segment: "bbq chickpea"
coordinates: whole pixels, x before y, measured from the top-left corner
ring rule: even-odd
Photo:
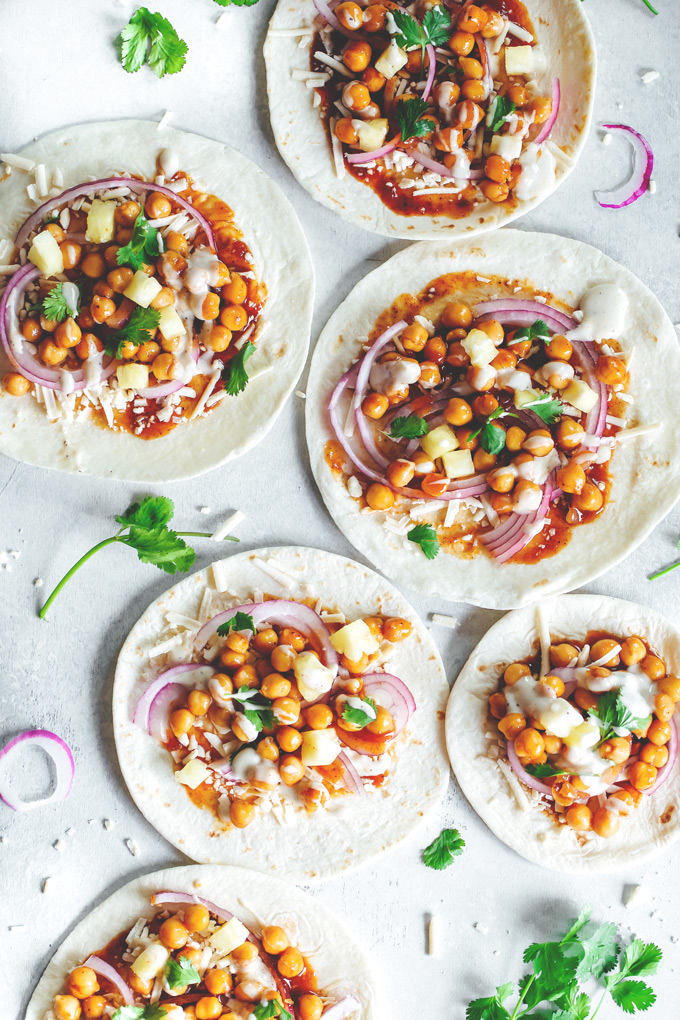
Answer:
[[[520,84],[511,84],[508,88],[506,93],[509,100],[514,103],[516,107],[521,107],[526,105],[529,100],[529,92],[525,86]]]
[[[447,423],[456,426],[461,426],[470,422],[473,416],[472,409],[469,403],[461,398],[451,398],[443,412],[443,417]]]
[[[220,323],[233,333],[241,330],[245,328],[248,318],[247,312],[241,305],[231,304],[223,308],[219,317]]]
[[[675,703],[672,698],[664,694],[658,694],[655,698],[655,706],[654,711],[658,719],[663,723],[669,722],[673,716],[675,711]]]
[[[595,372],[596,376],[600,382],[611,386],[625,383],[627,379],[628,375],[625,363],[619,358],[614,356],[601,355],[598,359]]]
[[[545,749],[544,739],[541,733],[535,729],[529,727],[525,729],[519,734],[515,740],[515,751],[519,757],[534,761],[544,753]]]
[[[251,824],[255,817],[255,808],[252,804],[244,800],[236,799],[231,801],[229,812],[229,818],[232,824],[237,828],[244,828]]]
[[[222,1014],[222,1004],[218,998],[211,996],[206,996],[199,999],[195,1005],[195,1009],[197,1020],[217,1020]]]
[[[507,466],[501,466],[490,471],[487,477],[488,485],[497,493],[506,493],[511,491],[515,483],[515,475],[511,468]]]
[[[580,493],[585,485],[587,479],[584,470],[580,465],[570,461],[563,467],[559,469],[556,474],[556,481],[559,488],[564,492],[571,493]]]
[[[653,766],[657,768],[662,768],[667,762],[669,757],[669,753],[666,745],[658,746],[652,743],[648,743],[643,746],[640,751],[640,760],[645,763]]]
[[[96,1020],[103,1016],[105,1007],[110,1004],[103,996],[97,995],[92,995],[83,1000],[82,1005],[83,1015],[89,1020]]]
[[[579,423],[569,418],[564,418],[558,425],[556,434],[557,444],[562,450],[571,450],[576,448],[582,441],[585,431]]]
[[[368,489],[366,495],[366,500],[369,507],[376,510],[385,510],[391,508],[395,503],[394,495],[388,487],[379,483],[374,483]]]
[[[175,357],[170,352],[157,355],[152,364],[152,371],[155,377],[160,380],[166,379],[171,380],[177,379],[181,374],[182,370],[181,366]]]
[[[102,324],[113,315],[116,310],[116,306],[113,299],[99,295],[94,295],[90,307],[90,312],[94,321],[97,323]]]
[[[261,692],[267,698],[273,700],[279,698],[286,698],[291,690],[291,681],[278,673],[273,672],[265,676],[261,684]]]
[[[266,926],[261,931],[262,942],[266,952],[273,955],[278,955],[284,952],[290,945],[290,941],[284,929],[278,926]]]
[[[402,488],[408,485],[412,480],[415,474],[415,467],[412,461],[405,459],[398,459],[389,464],[386,472],[389,483],[396,488]]]
[[[656,767],[640,760],[632,764],[628,771],[628,778],[633,787],[641,792],[643,792],[651,788],[656,782],[658,771]]]
[[[658,680],[658,690],[667,695],[675,702],[680,701],[680,678],[669,676]]]
[[[566,820],[572,829],[579,831],[587,831],[591,828],[592,822],[592,812],[585,804],[574,804],[568,808],[565,814]]]
[[[666,671],[664,662],[659,657],[649,653],[640,661],[640,667],[647,676],[653,680],[658,680],[665,676]]]
[[[492,180],[484,179],[478,184],[486,199],[494,203],[502,203],[509,197],[509,189],[508,184],[498,183]]]
[[[97,279],[103,276],[106,268],[105,258],[97,252],[89,252],[83,259],[81,265],[82,272],[88,277],[92,279]]]
[[[472,78],[467,78],[462,84],[461,89],[461,93],[464,99],[471,100],[476,103],[481,103],[486,97],[486,88],[483,82]]]
[[[69,349],[77,346],[82,337],[82,332],[76,321],[71,317],[70,316],[57,326],[54,334],[55,340],[59,347]]]
[[[51,338],[42,341],[39,346],[38,351],[41,359],[46,365],[56,366],[62,363],[68,355],[68,351],[64,348],[57,346]]]
[[[385,86],[386,80],[385,76],[374,67],[370,66],[362,72],[362,81],[366,86],[371,94],[379,91]]]
[[[192,904],[185,909],[184,914],[184,925],[188,932],[201,932],[208,926],[210,919],[209,910],[201,904]]]
[[[465,32],[475,33],[480,32],[484,29],[488,21],[488,16],[486,11],[474,4],[467,7],[459,16],[457,22],[458,29]]]
[[[28,317],[20,324],[20,331],[23,337],[30,342],[35,343],[43,336],[43,331],[39,321],[36,318]]]
[[[363,23],[363,9],[351,0],[347,0],[336,7],[334,12],[336,17],[345,28],[351,31],[355,31],[362,27]]]
[[[503,30],[506,22],[499,12],[488,7],[483,7],[487,17],[486,23],[481,29],[481,33],[484,38],[492,38],[498,36]]]
[[[426,328],[418,323],[413,323],[405,328],[401,335],[401,342],[405,349],[417,353],[424,349],[428,341],[428,332]]]
[[[96,972],[89,967],[85,966],[81,966],[74,969],[68,976],[66,980],[66,988],[69,993],[79,999],[84,999],[96,993],[99,989],[99,984],[97,978]]]
[[[356,41],[349,44],[344,51],[342,59],[345,65],[354,73],[363,72],[369,65],[371,61],[372,53],[370,45],[366,42],[362,41]]]
[[[298,976],[304,968],[305,964],[302,954],[295,947],[287,947],[279,957],[277,963],[277,968],[280,974],[286,978],[292,978]]]
[[[578,493],[572,494],[572,505],[579,510],[586,512],[596,512],[601,509],[604,503],[604,496],[600,489],[592,483],[586,482]]]
[[[187,700],[187,707],[190,713],[196,717],[201,717],[206,714],[212,701],[211,697],[206,691],[198,690],[192,690],[189,694]]]
[[[82,249],[80,245],[71,241],[65,241],[59,245],[64,264],[64,270],[74,269],[80,262],[82,253]]]
[[[320,1020],[324,1009],[323,1000],[317,995],[313,993],[305,993],[298,999],[298,1014],[302,1020]]]
[[[630,756],[631,745],[629,741],[620,737],[613,737],[601,744],[599,748],[599,752],[600,756],[617,764],[621,764],[627,761]]]
[[[279,773],[282,781],[285,785],[291,787],[296,785],[301,781],[305,774],[305,770],[301,760],[292,754],[286,754],[279,760],[278,767]]]
[[[164,194],[157,192],[153,192],[146,201],[145,206],[145,210],[146,214],[149,219],[159,219],[169,216],[172,211],[172,206],[170,201]]]
[[[82,1014],[82,1008],[80,1002],[76,997],[69,995],[56,995],[54,1002],[54,1011],[58,1020],[79,1020]]]
[[[533,124],[541,124],[548,120],[552,111],[552,100],[548,97],[540,97],[532,100],[528,106],[528,110],[534,114]]]
[[[636,636],[629,636],[622,644],[620,655],[621,661],[627,666],[635,664],[641,661],[647,654],[647,648],[642,639]]]
[[[282,726],[277,729],[275,734],[278,745],[284,751],[290,753],[298,749],[301,745],[302,739],[300,732],[295,728],[288,726]]]
[[[13,372],[9,372],[3,378],[3,385],[6,391],[12,396],[23,396],[31,389],[31,382],[19,373]]]
[[[521,677],[530,675],[530,670],[527,664],[518,662],[512,663],[504,670],[504,681],[506,685],[510,686],[517,682]]]
[[[446,344],[442,338],[438,336],[432,336],[426,343],[423,352],[425,359],[430,362],[440,365],[444,362],[448,349]]]
[[[526,727],[526,720],[524,716],[518,713],[507,713],[498,723],[498,727],[501,733],[505,736],[507,740],[515,740]]]
[[[604,838],[608,838],[614,835],[620,827],[620,817],[618,813],[608,810],[605,806],[597,808],[592,816],[592,829],[600,836]]]
[[[563,361],[569,361],[573,352],[572,344],[566,337],[560,334],[555,334],[550,339],[547,344],[546,350],[550,358]]]
[[[213,968],[206,971],[203,980],[207,991],[213,996],[223,995],[229,992],[234,984],[230,973],[222,968]]]
[[[392,643],[396,643],[404,640],[410,635],[412,628],[410,621],[402,618],[388,618],[383,625],[383,635],[386,640]]]
[[[188,930],[177,916],[173,916],[164,921],[161,925],[159,931],[159,938],[165,947],[172,950],[183,948],[187,943],[189,936]]]
[[[507,701],[504,694],[500,692],[492,694],[489,700],[489,710],[492,717],[498,720],[504,717],[507,711]]]
[[[485,163],[484,170],[487,177],[491,180],[501,184],[507,183],[510,176],[510,163],[499,155],[495,154],[488,157]]]
[[[473,319],[472,312],[469,306],[460,302],[451,302],[444,307],[441,316],[441,323],[448,328],[469,328]]]
[[[474,46],[475,42],[474,35],[469,32],[457,30],[451,36],[449,40],[449,46],[453,53],[459,56],[466,56],[470,54]]]
[[[358,144],[358,134],[356,128],[353,123],[351,118],[340,118],[335,125],[335,135],[343,144],[352,145]]]

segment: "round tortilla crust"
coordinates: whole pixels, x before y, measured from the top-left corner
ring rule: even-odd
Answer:
[[[159,891],[183,892],[203,897],[232,912],[249,927],[259,931],[264,925],[278,925],[284,928],[293,943],[309,958],[321,989],[330,996],[340,998],[351,993],[361,1001],[355,1020],[379,1020],[386,1015],[384,989],[375,968],[349,928],[316,898],[277,878],[236,867],[192,865],[164,869],[133,880],[102,902],[70,932],[56,951],[34,991],[25,1014],[25,1020],[43,1020],[46,1011],[52,1008],[55,995],[61,993],[66,975],[95,951],[103,948],[124,929],[131,928],[140,916],[154,916],[148,897]]]
[[[616,565],[636,548],[673,507],[680,493],[680,421],[675,382],[680,375],[680,354],[675,329],[653,293],[628,270],[588,244],[555,235],[505,229],[475,242],[424,242],[400,252],[363,279],[330,318],[319,339],[312,358],[306,401],[306,431],[312,469],[329,514],[358,551],[395,582],[429,595],[495,609],[511,609],[579,587]],[[560,551],[533,564],[499,563],[482,551],[466,560],[442,550],[434,560],[426,559],[417,545],[383,527],[383,514],[361,514],[359,502],[348,494],[345,480],[326,463],[324,444],[334,438],[326,408],[337,381],[358,357],[380,314],[402,293],[417,293],[441,274],[461,272],[526,281],[527,290],[544,291],[577,308],[586,290],[599,283],[615,283],[626,292],[629,302],[624,332],[619,341],[624,354],[636,349],[628,392],[634,397],[625,426],[662,422],[663,429],[619,444],[610,463],[611,490],[605,511],[594,522],[572,529],[570,541]],[[489,294],[489,286],[481,282],[479,295],[468,295],[471,304]]]
[[[312,0],[280,0],[273,14],[264,46],[270,116],[274,137],[280,154],[299,183],[318,201],[348,220],[372,232],[411,240],[471,237],[505,225],[535,208],[555,191],[574,168],[585,145],[592,118],[596,79],[596,59],[595,40],[579,0],[526,0],[539,44],[547,59],[547,68],[540,79],[544,93],[550,95],[552,77],[560,78],[562,89],[560,111],[549,140],[561,151],[556,159],[555,181],[549,190],[512,208],[486,201],[479,204],[471,215],[457,220],[446,216],[404,216],[391,211],[373,190],[346,172],[339,178],[336,173],[330,143],[318,108],[312,106],[313,89],[292,78],[292,69],[310,70],[310,46],[299,49],[300,36],[280,36],[277,32],[313,26],[317,11]]]
[[[161,834],[187,856],[203,863],[237,864],[305,883],[345,873],[400,843],[441,803],[449,782],[449,768],[445,750],[443,716],[449,690],[440,656],[430,635],[411,606],[387,581],[359,563],[333,554],[302,547],[281,547],[240,553],[221,562],[229,593],[248,601],[256,590],[282,598],[309,597],[308,592],[279,590],[279,585],[258,567],[254,558],[273,559],[284,571],[299,578],[327,608],[344,612],[349,619],[376,614],[406,618],[413,624],[408,640],[395,644],[389,656],[389,668],[411,689],[418,707],[405,730],[406,742],[400,736],[385,786],[370,789],[365,798],[348,797],[331,812],[320,810],[310,815],[301,810],[292,824],[282,825],[270,814],[259,813],[251,825],[241,830],[218,820],[210,809],[197,807],[175,780],[169,754],[159,743],[131,722],[131,714],[144,687],[139,678],[152,664],[148,654],[159,642],[166,612],[173,611],[195,618],[207,584],[213,586],[210,567],[178,583],[151,604],[133,628],[123,646],[116,669],[113,694],[114,735],[121,769],[130,793],[142,813]]]
[[[158,152],[170,147],[178,154],[180,170],[189,173],[198,188],[222,198],[234,212],[235,221],[252,252],[257,279],[266,286],[268,296],[256,335],[257,349],[247,364],[251,375],[272,366],[270,370],[252,380],[239,396],[224,398],[206,417],[185,422],[153,441],[84,422],[52,421],[32,396],[17,398],[0,391],[0,452],[26,463],[67,472],[129,481],[162,482],[193,477],[224,464],[254,447],[269,432],[304,368],[309,342],[314,291],[314,274],[307,242],[290,203],[272,180],[249,159],[220,142],[168,127],[159,130],[155,121],[127,120],[77,125],[50,133],[21,151],[21,155],[63,172],[64,189],[93,178],[102,178],[126,171],[154,179]],[[21,224],[37,207],[26,196],[27,174],[15,171],[0,183],[0,238],[14,239]],[[0,346],[0,376],[13,368]]]
[[[539,648],[535,609],[526,608],[507,614],[491,628],[475,648],[455,682],[447,707],[446,722],[447,747],[456,779],[475,811],[498,838],[527,860],[551,870],[574,873],[604,873],[637,867],[677,841],[680,836],[680,762],[676,762],[665,784],[622,821],[618,833],[607,839],[593,835],[581,846],[569,825],[559,825],[533,801],[528,807],[520,808],[506,779],[489,753],[491,742],[484,736],[488,726],[488,697],[497,689],[502,670],[513,661],[522,661]],[[676,675],[680,672],[680,633],[663,615],[641,605],[601,595],[581,594],[562,596],[542,605],[553,641],[584,640],[591,629],[603,630],[623,638],[639,634],[664,658],[669,673]],[[521,787],[530,798],[531,791]]]

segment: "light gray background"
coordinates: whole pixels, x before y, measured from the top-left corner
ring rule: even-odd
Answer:
[[[5,969],[1,1016],[20,1017],[32,987],[63,934],[107,894],[138,874],[185,860],[153,831],[132,805],[119,774],[110,729],[111,674],[119,648],[132,622],[171,580],[124,548],[107,550],[91,563],[57,601],[47,623],[36,618],[40,599],[85,550],[111,532],[113,519],[144,487],[63,476],[0,459],[0,553],[18,550],[10,572],[0,568],[2,694],[0,742],[29,727],[53,728],[71,744],[78,767],[69,800],[33,813],[15,814],[0,802],[0,942]],[[353,925],[388,978],[394,1017],[462,1018],[466,1001],[521,973],[521,951],[535,935],[548,937],[587,901],[599,918],[620,921],[662,946],[666,955],[652,1016],[664,1020],[675,1017],[680,906],[676,851],[640,870],[594,879],[557,875],[528,865],[486,831],[453,783],[445,811],[403,849],[354,875],[318,886],[314,892]],[[167,109],[175,111],[174,126],[208,134],[239,148],[278,181],[295,206],[313,250],[318,290],[313,342],[329,315],[361,277],[402,246],[353,228],[316,203],[294,182],[273,146],[267,115],[262,45],[273,0],[232,11],[225,29],[214,28],[220,9],[208,0],[153,0],[191,46],[184,72],[158,82],[147,69],[129,77],[117,62],[113,41],[135,6],[114,0],[0,0],[0,150],[15,151],[41,133],[75,122],[128,116],[157,118]],[[593,132],[579,167],[557,193],[517,226],[556,232],[588,241],[631,268],[656,292],[674,321],[679,321],[677,172],[680,35],[677,0],[656,0],[662,14],[654,19],[639,0],[586,0],[599,50],[599,83]],[[155,488],[176,500],[178,523],[187,530],[215,525],[237,507],[248,515],[239,532],[242,549],[279,542],[309,544],[353,556],[353,550],[329,520],[308,471],[303,434],[303,401],[292,398],[267,441],[249,455],[224,469],[192,481]],[[640,601],[677,617],[680,572],[650,584],[645,575],[674,559],[680,523],[676,510],[635,554],[588,589]],[[629,151],[621,140],[602,146],[600,124],[622,121],[646,134],[655,150],[657,193],[620,212],[599,209],[591,193],[626,179]],[[459,632],[433,628],[451,680],[496,613],[425,599],[405,591],[424,617],[441,610],[461,618]],[[445,824],[459,826],[468,842],[466,853],[444,874],[428,870],[419,861],[419,851]],[[443,952],[439,959],[424,956],[424,918],[429,911],[443,916]],[[644,879],[651,890],[649,906],[629,914],[620,903],[624,883]],[[25,793],[39,794],[48,770],[28,757],[18,783]],[[210,542],[197,542],[197,567],[207,564],[218,551]],[[639,75],[652,68],[661,71],[660,79],[645,87]],[[133,859],[122,841],[130,836],[141,852]],[[39,892],[42,878],[53,876],[48,894]],[[60,837],[66,845],[62,854],[51,846]],[[116,827],[104,831],[102,818],[112,818]],[[601,1018],[623,1014],[608,1006]]]

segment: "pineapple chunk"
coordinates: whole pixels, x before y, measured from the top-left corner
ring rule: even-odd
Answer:
[[[396,44],[393,38],[389,45],[375,62],[375,68],[389,80],[400,70],[405,66],[408,60],[408,54]]]
[[[147,365],[136,363],[128,363],[118,366],[116,372],[119,386],[124,389],[129,389],[137,391],[144,389],[149,386],[149,369]]]
[[[301,756],[302,763],[306,766],[313,767],[328,765],[335,761],[342,749],[339,739],[334,729],[304,731],[302,735]]]
[[[356,620],[331,635],[331,643],[335,650],[353,662],[360,662],[364,654],[371,655],[379,650],[379,645],[367,624],[362,620]]]
[[[227,955],[247,941],[249,933],[247,928],[243,925],[241,921],[234,917],[229,921],[217,929],[207,940],[212,947],[221,955]]]
[[[514,400],[514,404],[517,409],[520,409],[535,401],[537,397],[537,393],[531,389],[515,390]]]
[[[581,750],[587,750],[599,743],[601,737],[600,730],[597,724],[589,720],[587,720],[576,726],[563,738],[566,745]]]
[[[473,328],[461,342],[464,349],[469,356],[473,366],[479,368],[484,367],[494,360],[497,354],[496,348],[493,342],[487,334],[481,330]]]
[[[176,339],[180,337],[186,333],[185,325],[173,306],[167,306],[160,310],[160,317],[158,327],[163,337],[166,341]]]
[[[86,231],[86,240],[96,243],[108,243],[113,239],[115,230],[114,219],[116,207],[116,201],[105,201],[95,198],[88,213]]]
[[[447,453],[458,449],[459,444],[455,434],[448,425],[443,425],[434,429],[420,440],[420,444],[422,448],[433,461]]]
[[[179,771],[175,773],[175,781],[192,789],[196,789],[210,774],[210,770],[206,766],[200,759],[195,758],[190,761]]]
[[[28,254],[28,258],[40,271],[46,279],[64,272],[63,255],[56,240],[50,232],[45,230],[35,237]]]
[[[131,970],[143,981],[153,981],[156,977],[164,968],[169,958],[169,951],[160,943],[151,943],[135,960],[131,966]]]
[[[296,658],[293,665],[293,669],[298,687],[304,699],[308,701],[313,701],[331,689],[335,678],[335,672],[322,664],[315,655],[310,652],[302,652]]]
[[[360,149],[365,152],[370,152],[379,148],[383,145],[388,132],[389,124],[388,120],[383,118],[377,118],[373,120],[364,122],[356,122],[356,127]]]
[[[522,139],[520,135],[502,135],[497,133],[491,138],[490,149],[491,154],[497,154],[511,163],[520,157],[522,149]]]
[[[595,405],[598,399],[598,395],[585,381],[574,379],[568,385],[560,394],[561,399],[584,413],[588,413]]]
[[[138,270],[135,273],[130,283],[124,291],[124,296],[128,298],[141,307],[147,308],[160,291],[162,287],[159,281],[153,277],[149,277],[144,271]]]
[[[519,75],[528,76],[532,74],[534,70],[534,61],[533,48],[528,45],[521,46],[505,46],[505,67],[507,75]]]
[[[474,474],[475,470],[471,452],[467,449],[463,450],[457,450],[444,454],[442,458],[445,474],[450,478],[463,478]]]

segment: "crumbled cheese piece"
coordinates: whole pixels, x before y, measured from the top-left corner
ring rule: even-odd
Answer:
[[[624,886],[622,897],[622,901],[625,907],[631,910],[644,905],[648,901],[649,895],[648,890],[643,884],[628,884]]]
[[[53,848],[59,852],[63,852],[65,848],[65,843],[61,840],[57,839],[53,844]]]
[[[0,153],[0,161],[13,169],[18,169],[28,172],[33,171],[36,165],[34,161],[28,158],[9,153]]]
[[[454,617],[443,614],[435,613],[431,613],[431,619],[433,623],[452,629],[457,629],[460,624],[460,620]]]
[[[212,538],[215,541],[221,541],[229,534],[240,524],[245,520],[245,514],[239,510],[237,510],[213,533]]]
[[[228,588],[228,583],[226,579],[224,564],[218,561],[212,564],[213,585],[218,592],[225,592]]]
[[[157,125],[157,130],[161,130],[166,127],[174,116],[174,112],[166,110],[161,117]]]
[[[253,561],[261,570],[279,583],[283,587],[289,591],[295,586],[295,579],[279,567],[272,558],[265,561],[258,557],[254,557]]]
[[[110,830],[113,828],[115,823],[110,818],[105,818],[102,823],[105,830]]]
[[[441,937],[441,918],[437,915],[431,915],[428,921],[427,928],[427,954],[433,956],[439,955]]]
[[[48,890],[50,882],[51,882],[51,878],[49,876],[44,878],[41,884],[41,893],[46,894]]]
[[[139,854],[139,850],[138,846],[134,840],[130,838],[124,839],[124,843],[129,852],[132,856],[136,856]]]
[[[657,185],[655,179],[650,179],[648,183],[648,190],[650,194],[655,194],[657,190]]]
[[[305,392],[300,390],[296,390],[294,395],[301,399],[306,399],[306,394]]]
[[[643,84],[647,85],[659,78],[660,74],[657,70],[650,70],[641,75],[641,80]]]
[[[601,140],[603,145],[607,146],[611,144],[612,139],[613,135],[609,132],[606,132],[603,136]]]
[[[42,577],[38,577],[34,579],[33,583],[34,587],[42,587],[44,583]]]

